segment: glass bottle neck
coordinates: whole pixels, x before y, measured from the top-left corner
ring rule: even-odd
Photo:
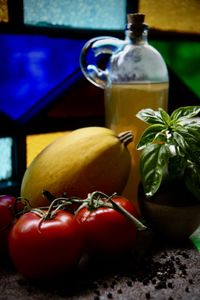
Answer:
[[[125,33],[125,40],[132,44],[139,45],[143,45],[148,43],[148,29],[144,29],[142,33],[140,35],[136,35],[130,30],[126,30]]]

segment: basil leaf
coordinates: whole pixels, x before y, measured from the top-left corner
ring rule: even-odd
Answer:
[[[183,126],[179,127],[176,129],[176,133],[180,134],[184,138],[186,143],[185,145],[186,147],[185,152],[198,151],[199,153],[200,149],[200,127],[194,126],[185,125],[183,128]]]
[[[200,106],[184,106],[186,107],[181,107],[173,111],[171,115],[171,119],[177,121],[186,120],[184,119],[189,119],[197,115],[200,111]]]
[[[186,162],[185,157],[178,156],[174,156],[169,158],[168,167],[168,178],[171,182],[172,181],[178,178],[181,178],[184,174],[186,166]]]
[[[157,111],[149,108],[138,111],[137,117],[150,125],[143,133],[137,146],[138,150],[144,150],[141,154],[140,161],[141,180],[142,180],[144,191],[147,197],[153,196],[159,188],[162,181],[169,180],[174,180],[177,178],[184,178],[188,187],[195,196],[200,200],[200,122],[193,117],[200,113],[200,106],[185,106],[177,109],[170,115],[160,107]]]
[[[188,162],[191,162],[189,163],[200,165],[200,148],[198,147],[194,144],[193,144],[188,148],[187,158]]]
[[[165,144],[149,144],[143,151],[140,161],[140,166],[141,176],[145,194],[148,198],[154,195],[159,188],[164,174],[164,171],[167,165],[169,157],[169,153],[168,148]]]
[[[191,167],[187,169],[187,171],[185,173],[185,182],[187,187],[194,196],[194,197],[200,201],[200,168],[199,166],[191,165]]]
[[[165,124],[165,122],[163,122],[162,117],[159,111],[154,111],[153,109],[147,108],[148,109],[143,109],[139,111],[136,115],[136,117],[145,122],[149,124]]]
[[[178,132],[174,132],[173,135],[173,136],[175,140],[175,141],[180,148],[181,148],[184,153],[187,151],[184,151],[188,148],[188,144],[185,139],[183,135]]]
[[[162,130],[165,128],[164,125],[160,124],[153,124],[145,130],[140,139],[139,143],[137,145],[137,149],[140,150],[144,148],[147,144],[151,143],[156,140],[162,141],[166,139],[166,137],[164,136],[159,138],[160,135],[162,135]]]
[[[186,138],[194,142],[197,142],[199,145],[200,147],[200,123],[196,124],[185,124],[184,126],[187,131],[187,135],[186,133],[185,137]]]
[[[169,115],[166,111],[161,108],[159,108],[159,111],[161,115],[162,119],[167,126],[170,124],[171,119]]]

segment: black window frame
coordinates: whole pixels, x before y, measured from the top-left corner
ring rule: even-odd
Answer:
[[[23,0],[7,0],[8,10],[8,22],[0,22],[0,29],[1,33],[30,34],[45,34],[49,36],[56,37],[61,37],[79,39],[88,39],[93,37],[107,35],[122,38],[124,37],[124,29],[120,30],[108,30],[86,29],[78,29],[70,28],[63,26],[59,26],[43,27],[26,24],[24,22],[23,4]],[[189,33],[175,32],[171,31],[169,32],[157,29],[150,28],[149,29],[149,39],[166,40],[184,40],[199,41],[200,33]],[[139,10],[139,0],[126,0],[126,14],[131,13],[137,13]]]
[[[67,27],[58,27],[54,26],[50,27],[41,27],[24,24],[23,4],[23,0],[7,0],[8,10],[8,22],[0,22],[0,31],[3,35],[4,33],[19,34],[40,34],[52,37],[61,37],[77,39],[89,39],[93,37],[106,35],[113,36],[120,38],[124,38],[124,29],[112,31],[113,30],[100,30],[70,29]],[[13,148],[13,174],[11,180],[7,180],[0,182],[0,194],[10,193],[14,193],[18,196],[20,191],[21,181],[26,168],[26,137],[27,133],[22,127],[12,123],[7,120],[4,121],[0,120],[0,137],[11,137],[14,143]],[[199,41],[199,34],[189,34],[173,32],[166,32],[149,28],[149,39],[164,40],[176,40]],[[126,0],[126,13],[137,13],[139,9],[139,0]],[[173,90],[173,96],[176,89],[176,85],[170,89]],[[174,98],[178,99],[177,94]]]
[[[43,27],[26,24],[24,23],[24,19],[23,0],[7,0],[8,10],[8,22],[0,22],[0,26],[1,32],[8,33],[15,33],[38,34],[46,34],[51,36],[71,38],[80,39],[88,39],[95,36],[100,35],[109,35],[118,37],[122,37],[124,34],[124,29],[120,30],[83,29],[78,29],[70,28],[63,26],[59,26]],[[134,12],[138,12],[138,2],[140,1],[135,0],[133,1],[129,0],[125,0],[126,2],[126,13]]]

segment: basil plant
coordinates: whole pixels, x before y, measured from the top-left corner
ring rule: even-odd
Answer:
[[[141,179],[146,197],[151,197],[157,192],[163,181],[167,180],[172,181],[178,179],[183,179],[186,186],[195,197],[200,201],[200,121],[198,118],[194,118],[200,113],[200,106],[188,106],[184,107],[181,107],[173,111],[171,115],[161,108],[156,111],[148,108],[140,110],[137,115],[138,118],[149,125],[142,135],[137,147],[138,150],[142,150],[141,153],[140,163]]]

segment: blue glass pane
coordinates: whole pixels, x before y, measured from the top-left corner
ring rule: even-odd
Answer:
[[[0,138],[0,167],[1,165],[0,172],[0,181],[8,179],[10,179],[12,175],[12,148],[13,142],[12,138],[8,137],[4,137],[6,138]]]
[[[80,77],[79,57],[81,49],[86,41],[73,40],[69,40],[62,38],[50,38],[46,36],[12,35],[2,34],[0,37],[0,70],[0,113],[4,114],[9,118],[16,120],[33,108],[35,109],[39,104],[44,105],[51,99],[48,97],[50,93],[66,89],[73,79]]]
[[[45,0],[36,1],[34,0],[24,0],[24,20],[26,24],[39,25],[46,26],[50,25],[61,26],[66,26],[70,28],[78,28],[101,29],[110,29],[115,30],[124,29],[126,18],[126,0],[100,0],[96,1],[92,0],[78,0],[74,1],[70,0],[51,0],[53,1]]]

